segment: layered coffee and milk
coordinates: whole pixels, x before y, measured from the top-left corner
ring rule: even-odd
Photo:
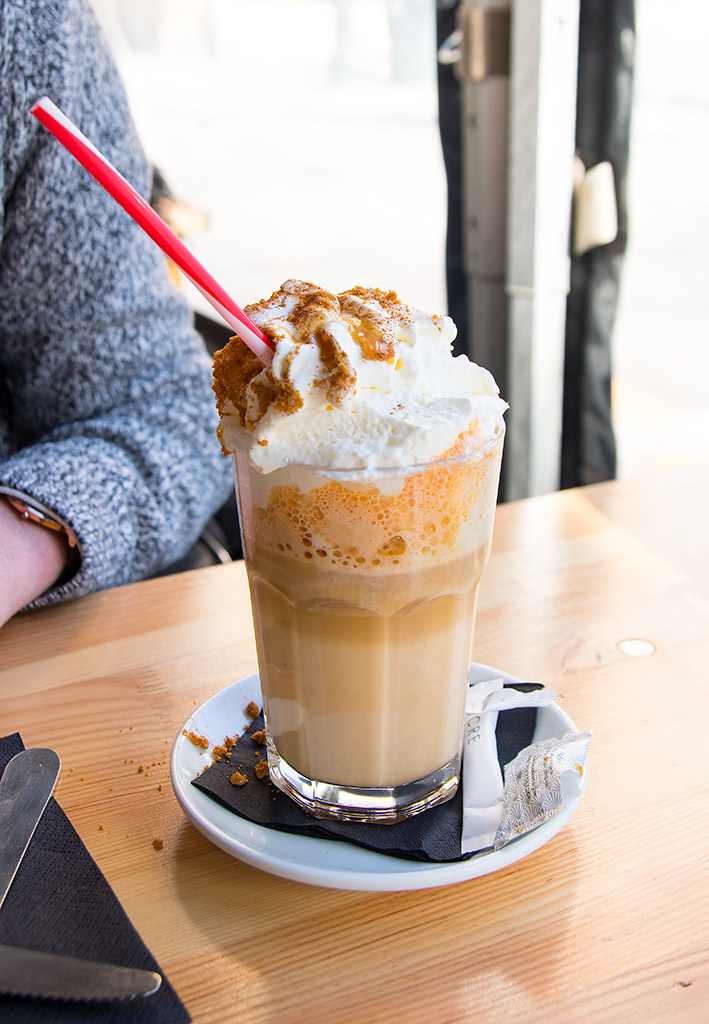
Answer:
[[[244,545],[251,591],[265,713],[270,740],[280,756],[303,778],[358,789],[396,788],[425,777],[456,761],[460,752],[466,684],[478,583],[489,551],[497,489],[506,407],[489,372],[450,351],[456,328],[447,316],[430,316],[402,303],[394,293],[356,287],[337,296],[302,281],[289,281],[270,297],[245,309],[276,348],[270,367],[262,365],[237,337],[215,356],[214,381],[223,450],[235,454]]]

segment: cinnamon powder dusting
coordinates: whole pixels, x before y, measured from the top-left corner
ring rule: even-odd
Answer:
[[[320,327],[315,335],[315,340],[319,348],[321,360],[327,371],[319,385],[325,389],[328,401],[334,404],[339,404],[344,396],[353,389],[356,382],[356,374],[351,368],[345,354],[337,344],[331,333],[324,327]]]
[[[301,337],[314,334],[319,321],[323,319],[323,314],[328,314],[338,317],[340,313],[340,305],[337,296],[313,285],[307,285],[311,289],[297,304],[287,318]]]

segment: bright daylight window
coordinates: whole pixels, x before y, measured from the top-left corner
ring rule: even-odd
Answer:
[[[404,300],[430,311],[445,312],[444,255],[446,189],[437,122],[435,4],[428,0],[93,0],[126,84],[133,114],[148,157],[159,168],[175,196],[206,211],[208,228],[185,241],[222,285],[242,305],[265,296],[290,276],[311,280],[335,292],[356,284],[396,289]],[[213,314],[196,290],[184,282],[184,290],[194,308]]]
[[[160,168],[175,196],[206,211],[208,229],[186,239],[197,256],[241,305],[267,295],[289,277],[303,277],[336,291],[358,284],[396,289],[404,300],[429,311],[445,312],[444,252],[446,189],[437,120],[434,0],[92,0],[124,77],[137,126],[150,159]],[[698,57],[709,28],[709,17],[695,0],[676,0],[676,16],[668,21],[663,0],[646,0],[638,6],[638,51],[631,146],[629,246],[614,337],[615,411],[621,477],[676,460],[675,429],[680,415],[685,439],[694,451],[706,450],[709,428],[703,287],[706,271],[706,233],[695,228],[705,220],[707,76]],[[665,359],[670,338],[677,386],[668,398]],[[190,284],[182,285],[192,305],[212,316],[212,310]]]

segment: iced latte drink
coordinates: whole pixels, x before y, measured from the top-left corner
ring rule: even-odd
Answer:
[[[265,369],[236,337],[214,359],[222,446],[235,457],[243,542],[252,600],[272,781],[314,815],[374,821],[396,821],[452,796],[458,783],[466,690],[478,583],[489,552],[504,431],[504,404],[490,375],[464,357],[453,358],[450,349],[456,330],[448,317],[431,317],[401,303],[395,294],[358,288],[336,296],[303,282],[288,281],[272,297],[245,310],[276,345],[272,364]]]

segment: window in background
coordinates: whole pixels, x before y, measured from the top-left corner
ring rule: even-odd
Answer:
[[[208,231],[187,240],[196,254],[242,305],[266,295],[290,275],[306,278],[337,291],[356,283],[395,288],[405,300],[432,311],[445,311],[444,258],[446,188],[437,123],[434,0],[92,0],[125,79],[138,128],[147,151],[179,198],[203,207],[209,216]],[[709,268],[706,173],[709,90],[703,57],[709,43],[709,8],[697,0],[676,0],[669,15],[664,0],[637,2],[637,50],[629,176],[629,238],[613,344],[614,406],[620,477],[674,466],[679,458],[705,457],[709,440],[709,353],[704,295]],[[190,285],[183,285],[194,308],[212,311]]]
[[[698,0],[676,0],[671,6],[660,0],[637,1],[637,53],[631,133],[629,180],[629,234],[614,341],[614,408],[619,461],[618,476],[626,477],[673,468],[688,461],[706,460],[709,446],[709,334],[706,297],[709,274],[709,191],[706,183],[709,158],[709,83],[705,55],[709,46],[709,7]]]
[[[434,9],[432,0],[194,0],[93,0],[124,78],[137,127],[147,152],[177,197],[204,208],[210,221],[206,232],[186,240],[197,256],[241,305],[267,295],[287,277],[306,278],[337,292],[357,283],[396,289],[404,300],[432,311],[444,312],[445,179],[438,135]],[[185,283],[193,307],[212,312],[195,290]]]

